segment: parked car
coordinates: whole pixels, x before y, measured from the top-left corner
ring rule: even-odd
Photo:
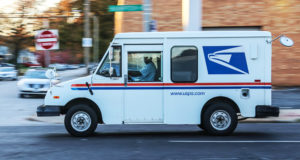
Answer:
[[[17,69],[16,71],[14,67],[0,67],[0,80],[5,80],[3,79],[12,80],[16,80],[17,78]]]
[[[27,62],[22,64],[26,67],[38,66],[42,66],[38,63]]]
[[[79,64],[80,69],[81,68],[85,67],[85,64]]]
[[[15,67],[15,65],[14,64],[6,63],[2,63],[1,62],[0,67]]]
[[[45,74],[46,72],[46,70],[44,69],[29,69],[24,75],[24,77],[18,81],[17,85],[19,90],[19,97],[23,98],[26,95],[45,95],[50,87],[50,79],[47,78]],[[52,82],[52,84],[56,84],[60,82],[59,81],[58,79],[53,79]]]
[[[64,64],[60,64],[56,63],[54,64],[50,64],[49,67],[54,68],[58,71],[63,71],[67,69],[67,66]]]
[[[77,69],[80,67],[78,65],[72,64],[68,64],[67,67],[67,69],[72,69],[70,70]]]

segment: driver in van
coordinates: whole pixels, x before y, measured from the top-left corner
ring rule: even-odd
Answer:
[[[150,57],[144,57],[144,63],[146,64],[140,71],[142,75],[139,77],[140,81],[145,81],[147,82],[154,81],[156,73],[156,69],[155,65],[152,61],[152,57],[148,58]]]

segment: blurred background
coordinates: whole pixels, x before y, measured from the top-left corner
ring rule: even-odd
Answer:
[[[75,64],[81,67],[85,65],[78,65],[84,63],[83,54],[82,39],[84,35],[84,29],[83,25],[84,21],[84,0],[0,0],[1,11],[0,14],[0,63],[3,67],[8,65],[5,63],[13,64],[19,71],[18,75],[23,75],[27,67],[36,66],[47,67],[51,64],[62,64],[63,69],[68,69],[67,64]],[[90,24],[89,28],[90,32],[89,36],[96,40],[93,45],[94,47],[90,49],[90,62],[98,62],[102,56],[114,35],[114,16],[113,12],[108,12],[108,6],[118,3],[116,0],[95,0],[89,2],[90,9],[89,14]],[[37,38],[37,31],[44,29],[53,29],[58,30],[58,36],[57,40],[59,44],[58,48],[49,50],[49,61],[47,64],[47,53],[43,50],[38,50],[35,45]],[[93,55],[96,51],[98,53],[93,56]]]
[[[163,1],[159,0],[0,0],[0,94],[0,111],[14,118],[0,117],[0,122],[7,123],[29,123],[26,119],[31,116],[35,116],[36,107],[44,102],[42,98],[36,99],[37,95],[43,97],[49,88],[49,80],[44,75],[47,68],[56,68],[57,76],[53,83],[57,83],[89,74],[96,69],[98,63],[101,59],[115,34],[123,32],[149,32],[172,31],[270,31],[274,37],[284,34],[294,40],[294,47],[282,47],[278,40],[273,42],[272,64],[273,104],[286,109],[300,109],[299,93],[300,79],[300,46],[298,42],[300,38],[300,0],[294,0],[176,0]],[[280,87],[288,87],[281,91]]]
[[[231,30],[254,31],[262,30],[272,32],[274,37],[284,33],[295,41],[295,45],[289,48],[280,46],[279,41],[274,41],[273,45],[272,74],[272,81],[274,86],[300,86],[300,65],[298,65],[300,58],[300,46],[296,44],[300,36],[300,2],[297,0],[239,0],[235,1],[229,0],[171,0],[167,1],[155,0],[9,0],[0,0],[0,5],[2,9],[0,13],[0,63],[9,63],[14,65],[19,70],[18,74],[21,75],[26,71],[26,67],[35,66],[48,67],[51,63],[55,66],[58,64],[75,64],[82,67],[87,64],[92,69],[103,55],[107,47],[115,34],[122,32],[165,31],[182,31],[197,30],[210,31]],[[43,29],[54,29],[58,31],[58,36],[57,41],[60,46],[56,49],[50,49],[49,51],[37,50],[35,46],[37,31]],[[83,45],[83,37],[90,38],[92,44],[84,49]],[[114,6],[117,5],[132,5],[131,8],[119,8]],[[88,13],[86,18],[84,12]]]

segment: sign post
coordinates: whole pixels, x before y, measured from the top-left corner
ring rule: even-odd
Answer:
[[[49,50],[55,50],[59,49],[58,34],[58,30],[39,30],[36,35],[35,38],[35,44],[36,50],[41,50],[45,51],[45,66],[47,67],[50,63],[50,59]]]
[[[151,19],[152,9],[152,1],[150,0],[143,0],[144,4],[144,10],[143,19],[144,23],[143,28],[144,32],[151,32],[151,31],[150,27],[152,18]]]

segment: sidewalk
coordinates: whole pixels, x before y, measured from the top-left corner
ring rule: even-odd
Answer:
[[[300,123],[300,109],[282,109],[281,108],[279,117],[275,117],[261,118],[250,118],[242,121],[240,121],[244,123],[251,122],[262,122],[266,123],[270,122],[274,122],[285,123],[283,122],[290,123],[296,123],[294,122]]]

